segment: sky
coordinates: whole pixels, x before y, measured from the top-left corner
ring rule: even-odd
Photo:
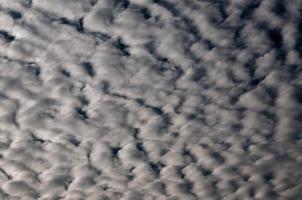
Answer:
[[[296,0],[122,0],[0,0],[0,199],[7,200],[156,200],[301,200],[302,193],[302,0]]]

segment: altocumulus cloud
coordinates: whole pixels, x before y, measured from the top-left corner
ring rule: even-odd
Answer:
[[[301,152],[302,132],[302,36],[301,1],[263,0],[248,1],[240,0],[216,1],[194,0],[0,0],[0,200],[30,199],[103,200],[176,199],[260,199],[281,199],[299,200],[302,195]]]

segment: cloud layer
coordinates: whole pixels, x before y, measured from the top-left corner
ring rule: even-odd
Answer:
[[[301,154],[302,108],[302,17],[301,1],[264,0],[254,1],[232,0],[226,1],[184,0],[0,0],[0,199],[80,200],[119,199],[127,200],[152,199],[268,199],[300,199],[302,194]]]

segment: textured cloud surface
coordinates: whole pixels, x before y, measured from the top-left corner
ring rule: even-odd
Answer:
[[[239,0],[214,1],[198,0],[0,0],[0,199],[7,200],[55,200],[59,199],[74,200],[152,200],[217,200],[221,199],[232,200],[300,200],[302,194],[302,0],[255,0],[251,1]]]

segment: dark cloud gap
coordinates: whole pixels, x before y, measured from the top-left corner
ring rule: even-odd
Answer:
[[[114,44],[115,44],[116,48],[117,48],[126,56],[130,56],[129,49],[128,51],[129,46],[122,40],[123,39],[119,37]]]
[[[126,176],[130,182],[133,180],[134,180],[135,176],[133,173],[133,170],[136,168],[132,167],[129,171]]]
[[[28,9],[32,7],[33,3],[33,0],[25,0],[27,1],[23,1],[21,2],[24,7]]]
[[[142,14],[145,20],[147,20],[151,18],[152,16],[149,9],[146,7],[135,4],[130,4],[128,8],[134,11],[136,11]]]
[[[274,47],[276,48],[280,48],[282,46],[283,40],[281,33],[282,32],[278,29],[269,29],[267,33],[269,38],[272,42]]]
[[[144,153],[142,154],[147,155],[146,151],[144,147],[144,144],[141,142],[137,142],[136,145],[136,147],[138,151]]]
[[[178,175],[180,179],[184,179],[185,178],[185,174],[183,172],[184,167],[182,166],[178,166],[176,167],[177,175]]]
[[[200,167],[200,172],[201,170],[202,175],[206,177],[211,175],[212,174],[212,170],[202,167]]]
[[[109,94],[110,92],[110,83],[107,81],[102,81],[100,85],[101,91],[105,94]]]
[[[88,163],[88,167],[94,171],[98,176],[102,175],[102,171],[97,168],[92,164],[91,156],[92,150],[92,146],[91,149],[88,149],[87,154],[86,153]]]
[[[79,33],[86,34],[93,36],[94,38],[99,40],[104,41],[111,39],[111,36],[105,33],[100,32],[96,32],[85,30],[83,23],[84,19],[84,17],[81,17],[77,20],[71,20],[67,18],[63,17],[64,18],[54,18],[49,16],[49,17],[52,21],[56,21],[62,24],[74,27]]]
[[[87,120],[89,118],[88,115],[85,110],[82,110],[84,109],[80,107],[76,107],[75,110],[75,111],[78,117],[79,115],[80,119],[85,120]]]
[[[202,78],[207,76],[205,68],[201,67],[194,69],[194,72],[192,76],[192,81],[197,82],[201,80]]]
[[[169,11],[176,17],[180,17],[183,22],[184,22],[187,27],[187,29],[186,31],[193,35],[194,35],[196,41],[197,39],[197,41],[201,40],[202,37],[198,28],[194,23],[193,20],[190,19],[186,16],[182,15],[180,11],[171,3],[167,1],[163,0],[155,0],[152,2],[156,3],[165,8]]]
[[[20,125],[17,119],[17,111],[14,111],[12,114],[11,119],[12,117],[12,122],[18,129],[20,126]]]
[[[0,172],[9,180],[13,179],[12,178],[12,176],[7,173],[4,169],[0,168]]]
[[[295,45],[295,49],[299,54],[301,59],[302,57],[302,34],[297,34],[296,38],[295,42],[296,41]],[[300,19],[299,17],[297,27],[299,33],[302,33],[302,18],[300,15]]]
[[[242,177],[243,181],[247,182],[249,180],[250,176],[248,175],[242,175]]]
[[[42,144],[46,142],[50,142],[48,141],[47,141],[36,136],[37,135],[31,134],[32,138],[35,143],[41,143]]]
[[[197,160],[196,156],[191,153],[189,149],[185,148],[186,149],[183,149],[182,155],[185,157],[191,158],[190,159],[192,163],[196,163],[197,161]]]
[[[228,6],[228,2],[223,0],[218,0],[217,2],[219,11],[222,17],[222,21],[218,22],[220,23],[225,22],[223,21],[227,18],[226,7]]]
[[[197,196],[193,193],[195,192],[192,192],[193,188],[193,183],[187,180],[184,180],[184,181],[180,183],[180,186],[182,190],[186,193],[190,194],[194,196]]]
[[[235,28],[233,36],[233,42],[236,47],[236,48],[241,49],[242,49],[246,48],[246,44],[243,39],[241,35],[242,33],[242,31],[244,27],[244,25],[239,25],[239,26]]]
[[[90,0],[90,5],[93,6],[97,4],[98,0]]]
[[[84,32],[83,22],[84,18],[85,17],[81,17],[76,24],[75,23],[76,29],[77,31],[82,33],[83,32]]]
[[[299,86],[295,86],[294,95],[295,100],[300,104],[302,104],[302,86],[298,85]]]
[[[139,140],[139,136],[140,130],[137,128],[133,128],[131,129],[132,131],[132,135],[135,140]]]
[[[165,64],[165,62],[159,62],[157,63],[152,66],[152,70],[153,68],[154,70],[155,71],[159,74],[165,75],[164,74],[167,70],[168,72],[168,69]]]
[[[173,70],[174,82],[175,82],[179,79],[184,75],[184,69],[183,71],[182,67],[178,66],[174,66]],[[175,85],[174,86],[175,88]]]
[[[150,19],[152,16],[149,10],[147,9],[149,8],[142,8],[141,12],[142,12],[145,19],[146,20]]]
[[[80,95],[79,94],[78,99],[82,106],[87,106],[89,104],[89,100],[86,96],[82,95]]]
[[[119,1],[115,1],[115,8],[117,11],[118,12],[122,12],[124,10],[128,9],[128,7],[132,4],[127,0],[117,0]]]
[[[22,18],[22,13],[19,12],[14,10],[10,10],[9,12],[8,10],[8,14],[15,20],[18,20]]]
[[[62,75],[63,75],[68,78],[71,76],[70,72],[65,69],[62,69],[61,71]]]
[[[111,149],[112,155],[115,159],[118,155],[118,152],[123,148],[120,147],[112,147]]]
[[[244,68],[248,71],[250,77],[250,81],[251,80],[255,78],[256,65],[256,60],[258,56],[254,55],[256,56],[253,57],[248,61],[244,64]]]
[[[286,5],[283,0],[276,0],[272,8],[272,11],[277,15],[283,17],[286,15],[287,11]]]
[[[62,24],[76,27],[78,26],[78,22],[74,21],[64,17],[60,17],[62,18],[55,19],[54,21],[57,21]]]
[[[257,87],[265,78],[266,77],[263,77],[259,78],[254,78],[250,80],[249,84],[253,87]]]
[[[96,73],[92,64],[93,63],[88,62],[84,62],[82,63],[81,64],[81,65],[85,71],[89,76],[93,78],[96,74]]]
[[[273,181],[271,180],[275,177],[274,176],[273,172],[268,172],[264,174],[263,177],[264,181],[268,182]]]
[[[32,74],[33,74],[38,80],[41,74],[41,67],[39,66],[35,63],[26,63],[25,68],[26,66],[27,71]]]
[[[231,192],[236,192],[240,187],[238,183],[234,180],[230,180],[228,183],[231,187]]]
[[[224,157],[219,154],[221,153],[215,152],[211,152],[211,157],[212,157],[216,160],[221,164],[223,164],[225,162],[225,158]]]
[[[257,0],[255,1],[250,1],[242,10],[240,17],[240,19],[244,20],[249,19],[250,19],[250,18],[255,10],[256,9],[260,6],[261,2],[262,1]]]
[[[203,39],[205,46],[206,44],[207,49],[210,50],[214,49],[216,46],[213,42],[214,41],[208,40],[210,39],[205,39],[204,41]]]
[[[98,39],[102,41],[105,41],[111,39],[111,36],[105,33],[95,32],[87,32],[87,34],[89,34]]]
[[[152,170],[155,174],[156,175],[158,176],[160,173],[162,168],[166,166],[162,163],[161,162],[155,163],[150,162],[149,165]]]
[[[77,147],[82,143],[80,141],[73,137],[69,139],[69,142],[75,146],[76,147]]]
[[[243,143],[242,145],[242,149],[247,152],[249,151],[249,148],[252,144],[251,140],[249,139],[251,138],[247,138]]]
[[[4,39],[6,42],[10,43],[14,41],[16,39],[15,36],[14,36],[3,30],[0,30],[0,37]]]
[[[256,187],[255,189],[252,185],[252,187],[250,187],[248,193],[249,191],[249,196],[253,198],[254,196],[255,198],[256,192]]]

